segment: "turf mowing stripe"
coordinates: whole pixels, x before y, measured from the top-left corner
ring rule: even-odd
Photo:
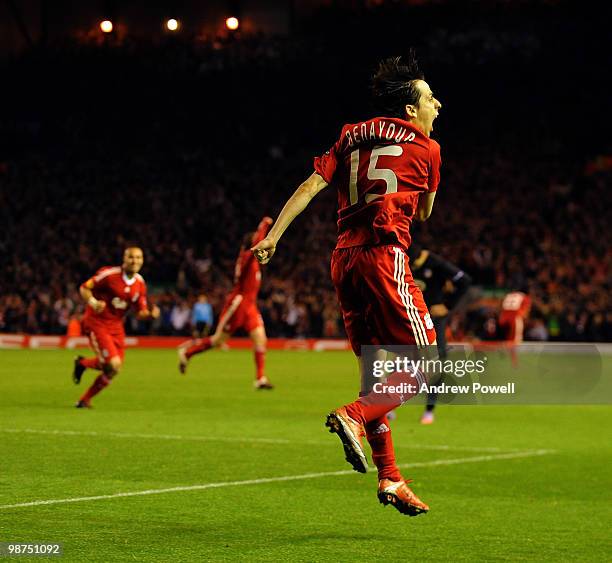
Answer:
[[[83,502],[128,497],[143,496],[176,492],[192,491],[237,486],[266,484],[270,483],[312,479],[326,477],[349,475],[355,474],[353,470],[344,470],[340,471],[315,473],[235,481],[231,481],[188,486],[180,486],[162,489],[156,489],[74,498],[41,500],[15,504],[0,505],[0,510],[27,507],[61,504]],[[554,453],[554,450],[527,450],[529,451],[492,455],[487,455],[427,462],[418,462],[398,465],[401,468],[430,467],[471,463],[538,456]]]
[[[250,438],[215,436],[200,436],[157,434],[101,432],[90,431],[20,429],[0,429],[0,432],[9,433],[19,433],[64,436],[82,436],[105,437],[131,439],[136,438],[187,441],[207,441],[275,444],[291,444],[295,443],[313,445],[337,445],[336,441],[302,440],[298,441],[289,439],[254,437]],[[501,452],[518,452],[519,450],[508,448],[436,445],[402,444],[394,444],[394,448],[405,448],[441,451]]]

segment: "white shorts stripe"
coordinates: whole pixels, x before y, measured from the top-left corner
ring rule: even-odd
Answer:
[[[412,296],[409,290],[409,285],[405,280],[405,265],[406,255],[400,249],[400,260],[402,283],[402,289],[404,293],[408,308],[411,312],[418,331],[421,337],[421,345],[424,346],[428,345],[427,333],[423,324],[418,310],[414,303]]]
[[[408,284],[405,280],[405,255],[401,249],[395,248],[398,259],[399,270],[398,276],[401,281],[400,289],[400,293],[407,312],[411,320],[416,343],[418,347],[426,346],[428,343],[427,334],[422,324],[418,310],[414,305],[409,290]]]
[[[92,331],[90,334],[90,340],[95,353],[98,358],[101,362],[104,362],[104,358],[101,350],[100,349],[95,333]]]
[[[398,248],[394,248],[395,255],[394,274],[394,279],[397,283],[397,292],[403,305],[404,305],[411,327],[413,333],[418,345],[419,341],[419,338],[416,332],[414,324],[414,320],[409,311],[407,305],[405,298],[403,294],[401,285],[400,268],[400,258],[401,254]]]
[[[223,326],[225,331],[225,325],[229,322],[242,302],[243,298],[242,294],[237,294],[233,299],[224,316],[220,320],[218,325]]]
[[[423,346],[427,346],[429,343],[429,341],[426,330],[417,307],[414,304],[413,297],[409,290],[409,284],[405,280],[405,262],[406,256],[402,251],[402,257],[401,262],[402,272],[401,272],[403,283],[403,288],[411,310],[416,321],[418,329],[420,332],[423,339]]]
[[[400,248],[394,247],[395,254],[394,273],[394,279],[397,283],[397,291],[401,301],[405,308],[417,346],[421,347],[425,345],[422,341],[422,336],[419,331],[417,323],[416,324],[413,312],[410,309],[404,291],[404,286],[405,284],[403,270],[403,260],[404,256]]]

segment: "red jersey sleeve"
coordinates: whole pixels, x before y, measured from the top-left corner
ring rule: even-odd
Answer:
[[[257,244],[265,238],[271,226],[271,222],[270,222],[267,217],[260,222],[258,226],[256,231],[253,236],[252,243],[253,246]]]
[[[440,181],[440,171],[441,161],[440,146],[434,139],[430,139],[429,161],[428,190],[429,193],[436,192]]]
[[[139,297],[136,304],[137,311],[140,312],[148,311],[147,291],[147,287],[145,282],[143,281],[141,284],[140,296]]]
[[[240,283],[243,274],[250,266],[251,262],[255,260],[254,256],[250,249],[246,249],[240,253],[236,263],[234,274],[234,283],[236,284]],[[260,222],[251,240],[251,246],[255,245],[265,238],[271,226],[272,222],[268,217],[264,217]]]
[[[81,284],[81,287],[91,290],[102,287],[105,283],[109,276],[104,275],[110,268],[101,268],[91,277],[87,280]]]
[[[94,277],[91,277],[80,285],[81,288],[85,288],[91,290],[95,289],[95,281]]]
[[[338,143],[337,143],[322,155],[314,158],[314,166],[315,172],[319,174],[329,185],[332,180],[338,164],[337,147]]]
[[[254,260],[254,256],[252,252],[248,251],[240,254],[237,261],[237,266],[235,270],[235,282],[238,283],[240,282],[244,272],[246,271],[249,266],[251,261]]]

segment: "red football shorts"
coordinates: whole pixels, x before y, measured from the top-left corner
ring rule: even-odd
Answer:
[[[345,328],[352,347],[357,356],[361,356],[361,345],[414,345],[421,347],[434,343],[436,338],[435,330],[420,289],[416,285],[408,266],[408,257],[400,247],[386,245],[370,247],[365,246],[334,250],[331,262],[331,273],[342,312]]]
[[[248,333],[260,326],[263,326],[263,320],[255,302],[244,301],[242,295],[229,296],[226,301],[220,317],[220,323],[223,327],[223,331],[232,334],[242,328]]]
[[[504,333],[506,341],[517,343],[521,343],[523,340],[523,336],[524,322],[523,318],[514,311],[502,311],[499,320],[499,325]]]
[[[88,336],[91,347],[100,361],[104,364],[109,362],[112,357],[119,356],[123,362],[125,351],[125,334],[122,324],[115,327],[92,322],[84,319],[82,324],[83,332]]]

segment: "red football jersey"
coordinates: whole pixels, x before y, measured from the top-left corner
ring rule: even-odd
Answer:
[[[101,313],[96,313],[88,304],[85,311],[84,319],[111,325],[121,325],[124,317],[128,310],[133,307],[138,311],[144,311],[148,309],[146,294],[147,290],[145,282],[141,274],[136,274],[130,279],[126,276],[121,267],[103,267],[91,278],[82,285],[92,291],[94,297],[105,302],[106,306]]]
[[[513,314],[520,316],[524,318],[528,315],[531,305],[531,300],[529,296],[522,292],[511,292],[504,297],[501,305],[502,313],[506,315]]]
[[[234,286],[231,295],[242,295],[245,301],[255,302],[261,283],[261,274],[259,264],[250,249],[250,247],[241,251],[237,259],[234,272]],[[264,239],[270,227],[268,223],[261,221],[252,239],[252,247]]]
[[[396,244],[408,248],[411,240],[410,229],[420,193],[437,191],[440,178],[440,145],[409,122],[395,118],[378,117],[360,123],[345,125],[338,140],[331,149],[314,161],[315,171],[336,188],[338,197],[338,240],[336,248],[342,248],[365,245]]]

